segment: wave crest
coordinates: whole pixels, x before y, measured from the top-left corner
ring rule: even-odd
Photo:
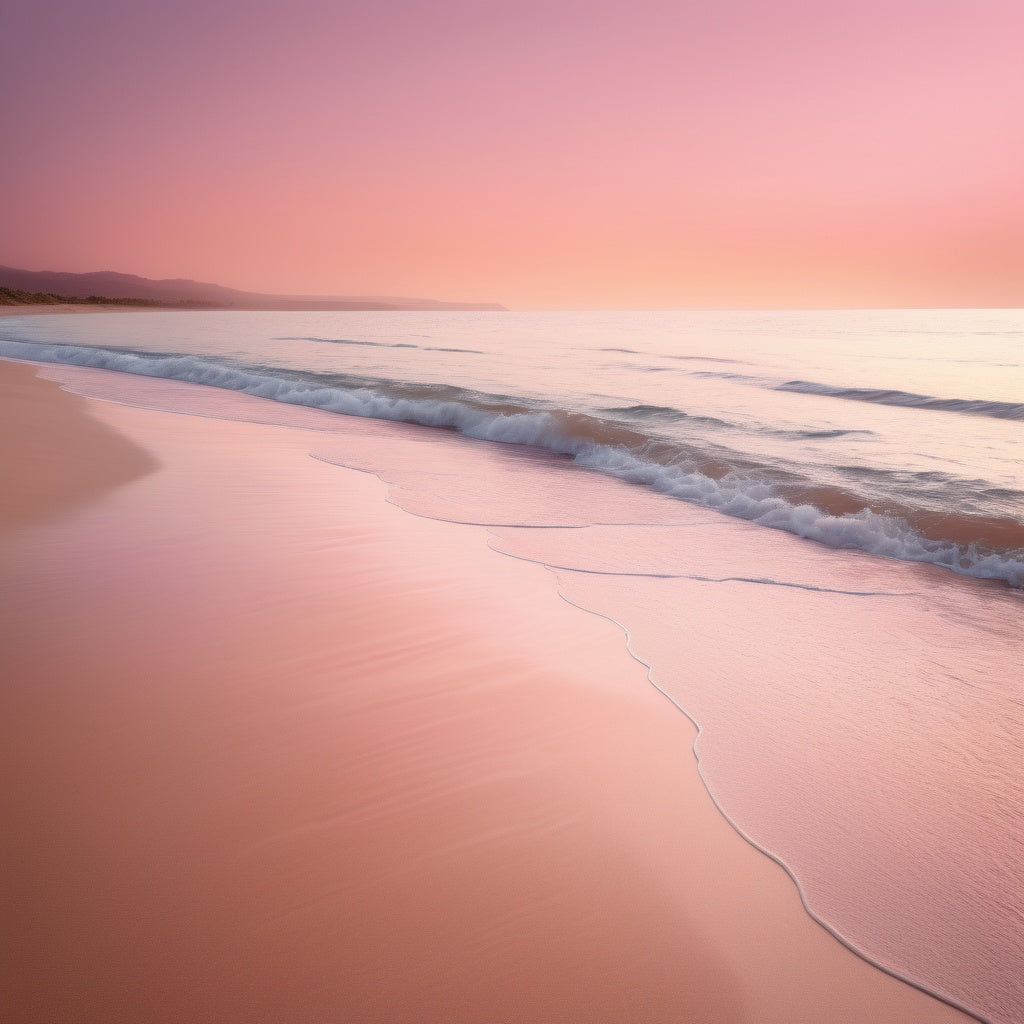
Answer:
[[[447,428],[486,441],[537,446],[572,459],[577,464],[722,513],[839,548],[858,549],[874,555],[934,564],[965,575],[1003,580],[1015,587],[1024,587],[1024,524],[1009,520],[992,521],[970,516],[929,517],[912,509],[878,509],[836,488],[772,479],[765,467],[731,461],[717,453],[686,448],[613,421],[556,408],[530,407],[497,395],[484,395],[455,387],[281,371],[271,375],[261,368],[225,365],[200,357],[143,354],[106,349],[0,340],[0,355],[27,360],[85,366],[218,387],[261,398],[343,414]]]
[[[1012,403],[983,400],[947,399],[896,390],[859,388],[846,388],[799,380],[795,380],[774,386],[776,390],[840,398],[892,406],[918,408],[1013,420],[1024,421],[1024,403]]]

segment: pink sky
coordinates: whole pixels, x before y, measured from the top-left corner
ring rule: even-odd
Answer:
[[[1020,0],[545,0],[324,0],[148,3],[125,0],[36,0],[0,14],[0,92],[5,100],[1,169],[0,263],[37,269],[126,271],[153,277],[184,276],[262,291],[411,295],[501,302],[514,308],[861,305],[1024,305],[1024,8]]]

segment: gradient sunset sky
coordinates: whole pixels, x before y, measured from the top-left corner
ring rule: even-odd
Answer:
[[[5,100],[0,163],[0,263],[33,269],[126,271],[150,277],[189,277],[259,291],[337,294],[392,294],[502,303],[514,309],[829,306],[1024,306],[1024,2],[1020,0],[544,0],[298,0],[279,2],[33,0],[0,10],[0,92]]]

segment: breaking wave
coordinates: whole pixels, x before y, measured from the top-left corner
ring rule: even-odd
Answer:
[[[1013,420],[1024,421],[1024,403],[1013,403],[979,400],[947,399],[895,390],[857,388],[846,388],[799,380],[776,385],[775,390],[826,396],[893,406],[918,408]]]
[[[640,404],[631,406],[615,407],[608,407],[601,411],[612,415],[651,421],[697,423],[723,427],[733,427],[734,425],[715,417],[693,415],[672,407],[653,405]]]
[[[767,378],[732,372],[712,371],[691,371],[693,377],[728,380],[778,391],[838,398],[891,406],[942,411],[1011,420],[1024,421],[1024,403],[1013,403],[997,401],[943,398],[891,389],[860,388],[842,387],[802,380],[781,382]]]
[[[631,423],[449,386],[224,364],[205,357],[143,354],[99,348],[0,340],[0,355],[20,359],[85,366],[217,387],[279,402],[343,414],[446,428],[486,441],[536,446],[569,458],[580,465],[722,513],[838,548],[857,549],[874,555],[934,564],[964,575],[1003,580],[1015,587],[1024,587],[1024,525],[1016,520],[931,512],[904,506],[873,507],[857,494],[776,472],[769,466],[744,461],[727,451],[689,445],[647,432],[642,421],[674,410],[633,407],[640,415]]]

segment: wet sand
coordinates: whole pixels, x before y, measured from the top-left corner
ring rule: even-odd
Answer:
[[[323,435],[310,430],[173,415],[77,399],[0,360],[6,416],[28,415],[18,440],[50,425],[26,458],[16,442],[3,458],[8,490],[44,495],[35,478],[62,479],[69,461],[94,460],[109,470],[95,486],[25,506],[0,538],[0,618],[5,669],[0,711],[0,772],[4,809],[1,1007],[10,1021],[478,1021],[924,1022],[968,1019],[861,961],[810,920],[784,872],[741,840],[715,809],[695,774],[690,723],[650,687],[615,626],[561,602],[546,570],[490,552],[482,529],[418,519],[388,504],[378,480],[309,459]]]

